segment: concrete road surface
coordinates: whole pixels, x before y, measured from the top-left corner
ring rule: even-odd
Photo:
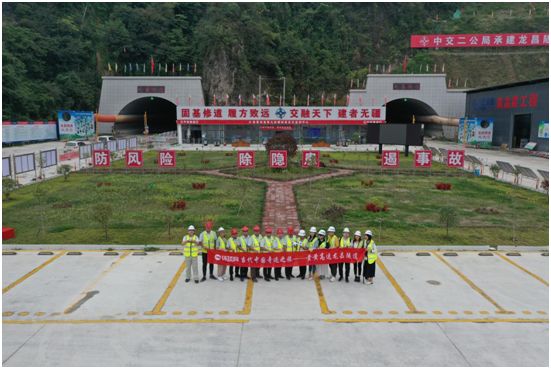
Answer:
[[[18,250],[15,255],[4,254],[2,263],[3,309],[3,366],[356,366],[549,366],[548,296],[549,264],[546,252],[522,251],[518,254],[499,250],[482,257],[479,251],[463,251],[454,256],[441,251],[430,251],[424,256],[408,251],[397,251],[379,258],[374,285],[340,281],[294,279],[266,282],[208,280],[198,284],[185,282],[183,257],[163,250],[142,255],[120,249],[113,256],[97,250],[82,251],[80,256],[58,250],[43,256],[32,250]]]

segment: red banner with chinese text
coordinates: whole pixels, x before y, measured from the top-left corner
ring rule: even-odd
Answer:
[[[506,33],[502,34],[443,34],[421,35],[411,35],[410,44],[410,48],[459,48],[482,47],[522,47],[549,46],[549,42],[548,33]]]
[[[308,251],[286,252],[236,252],[220,250],[208,250],[208,263],[215,264],[258,268],[267,267],[284,267],[314,265],[342,263],[355,263],[363,260],[365,249],[343,248],[338,248],[334,249],[319,249]]]

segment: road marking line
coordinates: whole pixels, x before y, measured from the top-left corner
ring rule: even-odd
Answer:
[[[380,258],[379,257],[376,261],[377,264],[381,269],[385,275],[396,291],[400,296],[408,308],[409,313],[420,313],[405,292],[398,283],[388,270]]]
[[[331,323],[391,323],[395,322],[400,323],[549,323],[548,319],[497,319],[487,318],[473,319],[469,318],[465,319],[441,318],[420,318],[416,319],[396,318],[343,318],[335,318],[333,319],[324,319],[323,321]]]
[[[523,267],[504,255],[500,254],[501,253],[496,253],[500,258],[512,265],[521,270],[529,275],[542,283],[546,286],[549,287],[549,282],[534,273],[531,272]]]
[[[184,260],[181,265],[173,277],[171,281],[161,297],[153,309],[144,313],[146,315],[164,315],[167,313],[162,311],[162,307],[163,308],[167,300],[177,283],[181,275],[185,269],[186,264]]]
[[[345,310],[341,313],[349,315],[353,314],[354,313],[350,310]]]
[[[27,316],[31,313],[24,311],[22,312],[20,312],[16,315],[21,316]]]
[[[79,304],[96,285],[125,258],[131,251],[126,251],[106,269],[102,271],[98,277],[87,287],[82,291],[74,301],[64,310],[64,314],[69,314],[73,312],[79,305]]]
[[[322,314],[335,314],[336,312],[329,309],[322,289],[321,283],[317,274],[315,274],[314,279],[314,281],[319,300],[320,307]]]
[[[63,251],[49,259],[23,276],[18,279],[7,286],[3,288],[3,294],[7,292],[27,279],[48,265],[62,256],[67,252]]]
[[[119,319],[109,320],[105,319],[91,320],[67,320],[63,319],[55,320],[32,320],[3,320],[3,324],[101,324],[112,323],[147,324],[151,323],[158,324],[170,324],[193,323],[248,323],[249,319],[134,319],[130,320],[126,319]]]
[[[442,262],[446,265],[462,279],[474,290],[477,292],[488,301],[493,305],[501,312],[506,312],[506,310],[502,307],[494,300],[481,289],[458,269],[453,266],[440,255],[436,252],[432,252],[434,256],[435,256]]]
[[[7,312],[3,312],[2,315],[4,317],[8,317],[14,315],[14,312],[10,311],[5,311]]]
[[[250,278],[247,282],[246,293],[244,303],[242,310],[238,311],[236,311],[236,314],[241,315],[249,315],[251,311],[252,305],[252,300],[254,287],[254,283]]]

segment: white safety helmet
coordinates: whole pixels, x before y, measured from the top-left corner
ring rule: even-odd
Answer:
[[[348,227],[345,227],[343,231],[343,233],[350,233],[350,231]]]
[[[373,235],[371,230],[367,230],[365,233],[365,235],[368,235],[372,237]]]
[[[188,231],[192,231],[191,230],[195,231],[195,227],[192,225],[191,224],[188,228]]]
[[[330,232],[335,232],[336,231],[334,227],[332,226],[330,226],[327,231]]]
[[[222,227],[221,226],[218,230],[218,232],[220,232],[224,231],[224,228]]]
[[[305,230],[301,229],[298,234],[298,236],[304,237],[306,234]]]
[[[360,236],[361,238],[361,233],[359,230],[355,232],[354,235],[355,236]]]
[[[325,230],[321,229],[318,233],[320,235],[321,235],[325,236],[326,234]]]
[[[317,231],[316,227],[312,226],[310,229],[311,234],[312,233],[316,233]]]

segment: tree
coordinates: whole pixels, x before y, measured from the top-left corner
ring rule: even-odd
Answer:
[[[499,165],[495,164],[493,164],[490,166],[490,170],[495,179],[497,179],[499,175],[500,169]]]
[[[440,216],[440,223],[444,225],[446,228],[446,238],[449,238],[449,228],[455,226],[458,222],[458,215],[455,209],[456,208],[448,207],[442,207],[439,212]]]
[[[287,151],[288,157],[294,157],[296,154],[298,148],[297,143],[293,136],[287,133],[278,133],[272,137],[267,141],[265,146],[268,153],[271,150],[283,150]]]
[[[17,188],[17,184],[13,179],[9,178],[3,178],[2,181],[2,191],[5,197],[6,202],[7,201],[11,199],[11,193]]]
[[[58,172],[59,174],[63,174],[65,182],[68,178],[68,176],[72,169],[70,165],[66,164],[65,164],[63,165],[62,165],[58,168]]]
[[[105,240],[108,240],[108,229],[109,223],[113,215],[113,210],[112,206],[106,203],[99,203],[94,206],[92,210],[92,219],[100,224],[104,231],[105,235]]]

